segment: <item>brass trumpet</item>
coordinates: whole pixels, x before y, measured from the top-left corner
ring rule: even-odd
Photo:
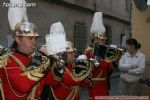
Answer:
[[[110,63],[114,61],[118,61],[125,52],[125,49],[119,48],[108,48],[107,52],[106,50],[105,61],[110,62]]]

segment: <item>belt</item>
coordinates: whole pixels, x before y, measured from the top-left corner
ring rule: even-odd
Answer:
[[[103,78],[92,78],[93,81],[102,81],[107,80],[107,77]]]

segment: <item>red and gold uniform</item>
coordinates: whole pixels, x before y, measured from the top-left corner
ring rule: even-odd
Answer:
[[[99,99],[100,96],[108,96],[109,94],[109,77],[112,72],[113,69],[112,68],[111,63],[116,60],[117,54],[116,50],[111,49],[110,51],[109,48],[106,44],[108,38],[107,37],[106,30],[103,23],[102,16],[102,12],[95,12],[94,15],[92,25],[90,30],[92,42],[94,46],[93,50],[92,55],[90,53],[86,53],[89,57],[87,58],[92,58],[92,61],[94,61],[92,73],[92,76],[93,84],[91,88],[89,88],[89,94],[91,98],[90,99],[94,100]]]
[[[101,49],[98,50],[104,50],[100,52],[104,52],[104,54],[104,56],[102,55],[103,53],[98,55],[99,56],[103,57],[101,59],[100,57],[99,66],[95,66],[93,65],[92,75],[92,79],[93,83],[92,87],[89,88],[89,91],[90,99],[95,100],[99,98],[101,96],[109,96],[109,87],[110,89],[109,85],[110,87],[109,81],[109,77],[113,71],[113,67],[112,62],[116,60],[118,58],[118,54],[119,54],[117,49],[112,48],[102,49],[103,46],[102,45],[98,45],[101,46]],[[87,58],[91,58],[94,56],[90,56]],[[95,56],[94,53],[93,55]],[[93,52],[92,50],[91,52]],[[107,51],[105,52],[103,51]]]
[[[90,66],[89,69],[83,70],[87,73],[83,74],[81,73],[83,72],[80,72],[76,74],[75,72],[75,68],[74,66],[76,65],[72,64],[74,65],[67,65],[69,66],[64,69],[64,74],[62,83],[60,85],[51,87],[52,92],[55,100],[80,100],[80,86],[82,86],[82,87],[87,85],[89,81],[87,81],[86,77],[88,76],[91,70]]]
[[[53,71],[49,70],[47,74],[40,74],[36,76],[33,75],[35,74],[26,74],[26,69],[29,65],[30,61],[31,63],[32,58],[26,54],[18,50],[17,50],[13,52],[7,57],[7,65],[2,68],[1,69],[2,75],[1,77],[4,95],[6,100],[28,100],[40,99],[41,93],[43,89],[43,86],[47,84],[48,85],[57,85],[61,80],[59,77],[55,76],[55,71]]]
[[[111,68],[110,63],[106,62],[106,61],[100,58],[99,65],[97,66],[94,65],[95,61],[93,64],[92,75],[92,79],[93,83],[91,87],[89,87],[89,93],[90,99],[95,100],[97,97],[102,96],[108,96],[109,94],[109,84],[108,77],[112,72],[112,66]],[[100,51],[104,53],[105,56],[105,53],[104,51],[107,51],[104,49],[108,48],[105,46],[101,46],[101,47]],[[86,55],[89,57],[87,58],[92,58],[96,55],[92,54],[94,55]],[[102,55],[98,53],[97,52],[98,56],[103,57],[103,53]],[[91,49],[90,52],[93,53],[93,49]],[[84,52],[87,54],[87,50]],[[89,54],[89,51],[88,52]]]
[[[99,66],[94,68],[92,71],[92,79],[93,83],[92,87],[89,88],[89,91],[90,99],[94,100],[96,99],[96,95],[97,97],[102,96],[108,96],[109,94],[108,80],[107,79],[109,74],[112,73],[112,68],[109,63],[105,62],[107,61],[102,60],[101,62],[100,60],[100,64]]]
[[[71,76],[71,71],[73,68],[71,64],[70,66],[66,67],[68,68],[65,68],[64,72],[64,76],[63,76],[64,78],[62,83],[61,81],[61,84],[57,86],[53,86],[51,89],[55,100],[59,99],[60,100],[79,100],[80,94],[79,86],[78,86],[80,82],[73,79],[72,74]]]

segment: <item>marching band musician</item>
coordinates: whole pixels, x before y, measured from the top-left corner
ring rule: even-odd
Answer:
[[[66,60],[67,61],[65,65],[66,67],[64,69],[64,75],[63,73],[64,77],[63,80],[61,84],[57,86],[52,86],[51,88],[54,98],[54,100],[80,100],[80,87],[86,87],[87,84],[91,82],[87,80],[89,79],[86,79],[90,73],[91,70],[86,67],[90,66],[88,65],[89,63],[85,60],[87,59],[85,55],[80,55],[78,58],[78,59],[77,63],[74,63],[75,50],[70,44],[70,41],[69,44],[70,46],[67,48],[66,57],[67,57]],[[76,67],[78,66],[79,68]]]
[[[90,31],[92,34],[92,40],[94,47],[89,49],[87,49],[85,50],[85,54],[88,56],[89,60],[89,61],[93,63],[92,74],[92,85],[93,86],[89,87],[89,91],[90,99],[93,100],[99,99],[100,96],[108,96],[109,94],[110,85],[109,78],[113,70],[113,62],[120,58],[120,56],[122,53],[122,51],[115,46],[117,45],[113,45],[107,46],[106,43],[107,38],[105,32],[105,28],[102,21],[102,13],[100,12],[96,12],[94,15],[92,26]]]
[[[1,69],[0,69],[2,73],[1,79],[2,83],[1,86],[2,86],[1,90],[2,94],[2,99],[5,100],[39,100],[43,89],[44,85],[48,84],[49,85],[57,85],[61,80],[62,73],[55,68],[52,70],[49,68],[52,66],[47,55],[43,52],[39,51],[37,53],[36,51],[34,56],[32,58],[32,55],[34,52],[36,44],[37,37],[39,36],[37,31],[37,27],[32,23],[27,21],[25,14],[26,16],[26,8],[22,8],[22,7],[17,8],[13,7],[14,8],[9,8],[8,15],[9,22],[10,26],[11,29],[14,34],[14,42],[13,46],[14,50],[10,53],[3,56],[3,59],[1,59]],[[16,1],[17,0],[12,0],[11,3],[26,3],[26,2],[22,0]]]
[[[102,13],[100,12],[96,12],[94,15],[93,21],[90,32],[92,33],[92,37],[94,46],[94,48],[90,51],[94,54],[90,57],[93,57],[95,59],[96,63],[94,65],[92,72],[92,77],[93,85],[89,88],[89,92],[90,98],[92,100],[96,100],[97,97],[97,100],[99,96],[108,96],[109,94],[108,81],[108,77],[112,72],[112,66],[111,68],[110,63],[105,60],[105,55],[108,48],[108,46],[106,44],[106,40],[107,40],[105,32],[105,27],[103,26],[102,19]],[[88,58],[90,58],[89,56]]]
[[[77,60],[76,64],[75,61],[75,54],[76,50],[73,46],[73,43],[69,41],[64,41],[66,42],[67,46],[66,47],[66,51],[61,54],[61,57],[64,62],[63,78],[60,84],[56,86],[52,86],[48,87],[50,89],[46,89],[46,87],[44,92],[43,90],[43,98],[45,99],[49,98],[51,100],[79,100],[80,98],[80,85],[83,84],[82,85],[90,81],[86,81],[82,83],[88,76],[90,74],[91,70],[88,64],[90,64],[86,61],[87,59],[82,56],[80,56]],[[63,26],[59,21],[58,23],[55,23],[56,26],[50,29],[55,30],[50,32],[57,34],[59,33],[57,32],[64,33],[65,33]],[[54,45],[55,38],[58,41],[54,36],[53,38],[51,38]],[[82,61],[80,61],[81,59],[79,58],[83,58]],[[62,43],[63,46],[65,43]],[[54,29],[57,28],[57,30]],[[48,50],[47,48],[48,52],[50,49]],[[57,44],[59,45],[61,44]],[[60,47],[62,46],[58,46]],[[51,50],[52,52],[52,49]]]

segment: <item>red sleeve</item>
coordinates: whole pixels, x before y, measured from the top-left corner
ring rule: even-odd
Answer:
[[[72,76],[72,74],[67,72],[66,70],[64,73],[63,81],[63,85],[64,84],[68,86],[78,86],[85,87],[89,87],[91,82],[88,78],[86,78],[83,80],[81,81],[77,79],[79,78],[74,78],[76,77]]]
[[[101,62],[100,60],[100,65],[99,66],[104,69],[106,69],[110,66],[109,63],[103,60]]]
[[[63,80],[63,84],[65,84],[67,86],[75,86],[79,85],[80,81],[78,81],[78,79],[72,75],[72,74],[69,69],[66,68],[64,71]]]
[[[104,61],[100,61],[100,65],[99,65],[102,69],[106,69],[108,73],[108,74],[112,73],[112,69],[113,71],[111,64],[103,60]]]
[[[5,70],[4,68],[6,75],[6,77],[9,83],[11,84],[12,88],[22,93],[26,93],[30,91],[32,87],[36,84],[36,81],[31,80],[26,76],[21,75],[24,71],[15,63],[9,63],[6,68]]]
[[[55,71],[50,70],[46,76],[45,79],[45,84],[47,85],[51,85],[55,86],[59,84],[60,84],[61,80],[62,82],[62,77],[58,76],[57,73],[53,72]]]

